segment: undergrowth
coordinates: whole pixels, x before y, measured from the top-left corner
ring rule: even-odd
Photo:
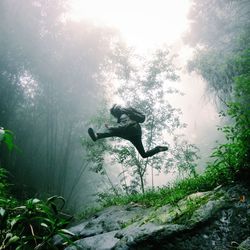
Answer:
[[[69,237],[75,236],[72,233],[65,229],[71,219],[71,217],[62,213],[62,209],[65,203],[63,197],[59,196],[53,196],[44,201],[34,198],[24,201],[19,201],[12,197],[9,191],[9,184],[7,180],[8,172],[0,166],[0,250],[46,250],[59,249],[54,245],[53,238],[56,235],[60,235],[65,240],[65,244],[70,244],[72,243]],[[0,127],[0,144],[2,140],[5,146],[6,145],[9,151],[11,151],[16,148],[13,142],[13,133]]]
[[[59,235],[65,240],[65,244],[71,244],[70,237],[75,236],[64,228],[69,224],[71,217],[62,213],[61,211],[65,202],[63,198],[59,196],[53,196],[44,201],[34,198],[21,202],[10,196],[6,180],[6,171],[0,167],[0,242],[0,250],[18,250],[33,249],[37,250],[54,249],[58,249],[53,243],[53,238],[55,235]]]
[[[232,178],[227,177],[227,179],[225,179],[226,174],[221,171],[218,171],[210,166],[204,174],[196,177],[189,178],[179,181],[175,183],[171,186],[163,187],[153,190],[148,191],[143,194],[140,193],[131,195],[123,195],[119,196],[107,195],[103,200],[103,206],[106,207],[114,205],[125,205],[131,203],[138,203],[143,205],[147,207],[159,207],[168,204],[174,205],[180,200],[190,194],[197,192],[202,192],[210,190],[221,184],[225,184],[229,182]]]

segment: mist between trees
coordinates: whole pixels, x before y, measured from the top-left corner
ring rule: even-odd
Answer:
[[[2,147],[0,153],[1,165],[10,172],[10,182],[14,183],[13,190],[17,197],[24,199],[31,195],[46,196],[53,194],[62,195],[66,200],[68,208],[75,209],[77,205],[87,204],[93,197],[88,194],[102,191],[123,192],[142,192],[155,185],[153,177],[149,182],[145,182],[145,176],[159,170],[167,172],[174,169],[183,176],[196,174],[196,161],[198,157],[198,148],[186,140],[181,134],[186,125],[181,120],[181,111],[171,105],[166,96],[180,94],[173,84],[178,81],[179,73],[173,62],[174,56],[168,48],[160,48],[146,58],[138,57],[121,39],[118,33],[110,28],[98,27],[86,21],[74,22],[65,18],[67,11],[67,2],[58,0],[45,3],[41,0],[13,1],[2,0],[0,4],[0,126],[12,130],[15,135],[15,143],[19,149],[10,154]],[[195,56],[188,68],[199,73],[207,83],[208,94],[219,99],[220,108],[224,108],[223,103],[230,99],[234,77],[242,74],[235,60],[249,45],[249,23],[246,11],[250,9],[248,1],[204,1],[193,1],[190,17],[192,21],[190,33],[185,36],[185,42],[196,49]],[[158,144],[167,143],[171,146],[168,154],[162,154],[147,160],[141,160],[131,145],[116,141],[103,141],[93,145],[89,138],[85,138],[87,129],[90,124],[99,129],[110,117],[108,113],[114,95],[119,97],[123,104],[134,106],[146,114],[147,119],[143,126],[143,135],[145,147],[150,148]],[[113,183],[109,172],[110,166],[116,168],[116,164],[120,164],[119,186]],[[202,9],[202,17],[198,14]],[[113,83],[118,83],[114,89]]]

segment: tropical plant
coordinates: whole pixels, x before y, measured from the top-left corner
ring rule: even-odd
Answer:
[[[27,200],[24,205],[18,206],[11,200],[6,200],[0,203],[1,239],[0,249],[49,249],[58,249],[53,244],[53,236],[58,235],[69,242],[67,235],[73,236],[75,235],[63,228],[69,223],[69,218],[62,218],[62,214],[59,213],[65,202],[63,198],[58,196],[53,196],[45,202],[35,198]],[[59,199],[62,203],[59,209],[56,203]]]
[[[55,196],[48,198],[45,202],[36,198],[30,199],[24,202],[19,202],[10,195],[7,177],[8,172],[0,166],[0,250],[8,249],[12,250],[17,249],[58,249],[54,246],[53,238],[55,235],[59,235],[64,239],[66,243],[71,243],[67,236],[74,236],[72,233],[65,229],[72,217],[66,215],[61,212],[65,204],[65,200],[60,196]],[[8,130],[0,129],[0,139],[6,144],[9,151],[12,151],[15,146],[13,140],[13,133]]]
[[[250,139],[250,88],[249,84],[250,80],[250,75],[248,70],[248,72],[239,76],[235,78],[235,83],[233,91],[234,95],[234,101],[227,104],[227,112],[221,112],[221,115],[224,116],[229,115],[232,119],[232,124],[224,126],[220,129],[224,134],[227,142],[222,144],[217,147],[212,155],[216,159],[213,164],[215,167],[224,169],[224,171],[227,177],[234,177],[235,173],[242,171],[244,169],[249,169],[250,157],[250,147],[249,143]],[[244,62],[244,67],[250,67],[250,61],[249,50],[247,50],[244,58],[239,59],[238,63]]]
[[[249,23],[248,14],[250,9],[250,5],[248,1],[206,1],[200,1],[194,0],[189,17],[192,21],[191,28],[186,37],[186,42],[195,46],[196,52],[194,57],[189,64],[190,70],[194,70],[203,77],[207,84],[207,89],[212,92],[214,97],[219,99],[220,106],[223,110],[219,115],[226,118],[225,125],[219,128],[225,136],[225,142],[218,145],[214,150],[212,154],[214,161],[210,163],[207,169],[207,174],[212,173],[217,176],[218,182],[234,180],[237,173],[244,171],[249,172],[249,168],[250,114],[250,84],[250,54]]]

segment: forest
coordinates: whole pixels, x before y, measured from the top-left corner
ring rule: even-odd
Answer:
[[[188,74],[197,74],[206,84],[205,96],[215,104],[221,124],[216,124],[221,136],[211,151],[207,150],[210,160],[202,171],[198,170],[204,156],[200,153],[199,146],[182,132],[190,125],[183,121],[181,109],[170,102],[170,98],[181,98],[182,92],[176,85],[181,76],[178,60],[178,53],[173,53],[170,46],[159,47],[147,55],[140,55],[127,44],[117,30],[110,27],[96,25],[87,20],[75,21],[67,17],[68,1],[64,0],[45,1],[39,0],[1,0],[0,5],[0,205],[0,249],[65,249],[53,245],[54,236],[59,235],[65,239],[66,245],[70,245],[74,236],[67,228],[72,221],[80,220],[106,207],[123,204],[138,203],[151,208],[170,203],[174,204],[184,197],[194,192],[210,190],[220,185],[225,185],[235,182],[249,183],[250,171],[250,24],[249,16],[250,2],[245,0],[238,1],[234,0],[192,0],[188,15],[189,28],[182,37],[183,44],[192,48],[193,53],[185,68]],[[116,124],[109,112],[111,106],[116,102],[117,98],[122,105],[134,107],[146,115],[146,121],[142,123],[144,148],[150,149],[159,144],[167,144],[170,150],[144,160],[132,145],[118,138],[93,142],[88,136],[87,129],[92,126],[97,130],[101,130],[106,122]],[[173,172],[177,177],[172,183],[166,180],[163,186],[157,186],[156,176]],[[194,83],[190,91],[197,91]]]

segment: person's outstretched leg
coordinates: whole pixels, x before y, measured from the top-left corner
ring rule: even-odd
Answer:
[[[122,132],[122,128],[118,127],[117,128],[113,127],[113,128],[108,129],[104,132],[100,133],[95,133],[93,129],[94,128],[89,128],[88,131],[88,133],[92,140],[95,141],[99,139],[101,139],[111,137],[121,137]]]
[[[168,149],[168,147],[166,146],[157,146],[154,148],[150,150],[146,151],[145,150],[141,140],[141,138],[134,138],[130,140],[131,142],[136,148],[139,153],[143,158],[147,158],[152,156],[160,152],[167,151]]]

